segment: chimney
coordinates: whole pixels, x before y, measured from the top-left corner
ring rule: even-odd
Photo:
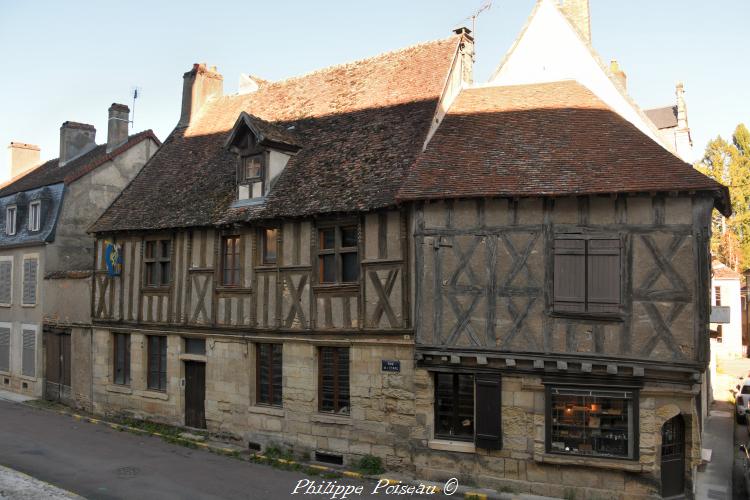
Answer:
[[[614,79],[619,82],[623,89],[623,90],[627,91],[627,78],[626,74],[622,69],[619,64],[617,60],[611,60],[609,70]]]
[[[215,66],[209,69],[203,64],[196,63],[191,70],[183,75],[183,90],[181,115],[178,126],[188,127],[191,122],[209,98],[223,95],[223,79],[222,75],[218,73]]]
[[[14,178],[26,172],[36,166],[40,163],[40,148],[35,145],[18,142],[11,142],[8,147],[11,178]]]
[[[109,109],[107,144],[106,151],[109,153],[121,144],[127,141],[128,137],[129,113],[129,107],[123,104],[113,103]]]
[[[93,125],[67,121],[62,124],[60,131],[60,145],[59,166],[63,166],[69,161],[87,152],[96,147],[95,138],[96,131]]]
[[[577,28],[580,33],[589,44],[591,43],[591,32],[590,17],[589,0],[560,0],[560,6],[562,11],[568,18],[573,25]]]
[[[452,31],[456,34],[462,36],[461,44],[459,48],[460,52],[462,71],[461,77],[463,82],[469,85],[473,84],[473,67],[475,51],[474,50],[474,39],[469,28],[465,27],[460,27]]]
[[[676,83],[677,110],[678,129],[684,129],[688,128],[687,114],[687,110],[685,101],[684,96],[684,84],[681,82]]]

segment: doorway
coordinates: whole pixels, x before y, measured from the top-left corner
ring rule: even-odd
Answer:
[[[185,425],[189,427],[200,428],[206,428],[205,419],[205,363],[193,361],[185,361]]]
[[[685,426],[683,416],[677,415],[665,423],[662,428],[661,463],[661,473],[662,497],[670,497],[684,494],[685,480]]]
[[[45,368],[45,375],[44,396],[46,400],[66,402],[70,401],[71,395],[71,336],[69,332],[63,331],[46,331],[44,337],[44,346],[46,355]]]

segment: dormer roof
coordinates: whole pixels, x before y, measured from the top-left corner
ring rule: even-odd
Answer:
[[[301,139],[294,131],[294,125],[283,126],[264,120],[242,110],[225,143],[225,147],[230,148],[237,147],[244,135],[249,132],[253,134],[256,143],[260,145],[296,152],[301,148],[302,143]]]

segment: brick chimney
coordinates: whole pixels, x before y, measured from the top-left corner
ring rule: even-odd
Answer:
[[[110,152],[118,146],[127,141],[128,137],[129,113],[129,107],[123,104],[113,103],[109,109],[107,144],[106,151]]]
[[[35,145],[18,142],[11,142],[8,147],[11,178],[15,178],[36,166],[40,163],[40,148]]]
[[[95,139],[96,131],[95,127],[91,125],[75,122],[67,121],[62,124],[60,131],[60,145],[59,166],[63,166],[69,161],[87,152],[96,147]]]
[[[199,64],[195,63],[190,71],[186,72],[183,76],[183,88],[181,116],[177,126],[189,126],[191,122],[209,98],[223,95],[223,79],[222,75],[218,73],[215,66],[209,70],[204,63]]]
[[[620,83],[623,89],[627,91],[627,76],[620,66],[617,60],[611,60],[609,70],[614,79]]]
[[[591,44],[591,34],[590,15],[589,0],[560,0],[560,6],[562,11],[568,18],[571,22],[578,30],[587,42]]]

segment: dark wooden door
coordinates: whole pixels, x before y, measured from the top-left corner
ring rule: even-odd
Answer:
[[[684,421],[681,415],[677,415],[665,423],[662,428],[661,469],[662,497],[668,497],[682,495],[684,491],[685,459],[684,455],[685,441]]]
[[[199,428],[205,428],[205,363],[190,361],[185,361],[185,425],[190,427]]]
[[[49,400],[60,401],[64,401],[70,398],[71,380],[71,337],[69,333],[53,332],[46,332],[44,337],[46,354],[45,369],[45,398]]]

